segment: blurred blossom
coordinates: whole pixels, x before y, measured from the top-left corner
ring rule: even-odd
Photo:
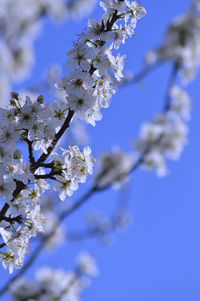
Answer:
[[[54,85],[58,80],[61,76],[62,72],[62,69],[60,65],[56,64],[52,65],[46,72],[46,80],[48,84]]]
[[[178,86],[176,85],[175,85],[171,88],[170,93],[171,98],[172,96],[171,109],[171,113],[178,115],[184,120],[186,120],[186,121],[190,119],[191,104],[191,100],[187,92]]]
[[[72,123],[71,126],[70,131],[71,137],[69,138],[70,140],[70,144],[83,145],[89,144],[90,140],[90,138],[87,129],[86,125],[80,120],[77,118],[75,118]],[[69,137],[69,134],[68,135]]]
[[[9,79],[5,76],[1,76],[0,83],[0,101],[1,105],[5,105],[7,102],[9,98],[10,94],[10,92],[11,88]]]
[[[153,64],[160,61],[173,61],[179,66],[184,82],[191,80],[195,77],[200,65],[200,28],[199,1],[194,1],[191,9],[187,12],[173,21],[169,27],[165,35],[164,43],[158,48],[152,51],[147,55],[146,60],[148,64]]]
[[[87,14],[88,14],[93,10],[95,5],[97,1],[98,0],[68,0],[67,3],[67,7],[69,14],[70,17],[77,20],[81,17],[83,17]]]
[[[62,269],[53,269],[46,267],[40,268],[37,272],[35,281],[28,281],[21,278],[14,282],[10,288],[10,292],[12,296],[15,301],[25,301],[29,300],[40,301],[51,301],[55,300],[64,301],[80,301],[80,296],[83,290],[89,283],[89,279],[85,278],[85,274],[91,277],[97,276],[98,270],[95,261],[88,253],[83,253],[79,255],[77,265],[77,271],[65,271]]]
[[[112,185],[117,188],[121,186],[122,183],[127,180],[128,174],[130,171],[134,163],[134,159],[133,154],[126,153],[120,150],[117,150],[111,153],[106,152],[101,155],[97,161],[98,168],[95,177],[95,182],[99,187],[103,187],[108,185]]]
[[[82,252],[78,257],[77,260],[77,264],[78,268],[81,272],[89,276],[97,276],[99,272],[94,259],[90,254],[86,252]]]
[[[44,213],[44,215],[46,222],[44,228],[44,236],[47,236],[53,232],[55,232],[51,236],[47,241],[45,245],[49,250],[51,250],[63,244],[66,240],[66,231],[64,226],[63,225],[59,225],[58,227],[58,216],[54,213],[52,211],[48,211]]]
[[[192,3],[192,7],[196,10],[200,10],[200,0],[194,0]]]

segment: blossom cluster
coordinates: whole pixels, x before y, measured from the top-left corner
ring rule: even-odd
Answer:
[[[98,22],[90,20],[88,25],[90,30],[82,34],[75,46],[68,54],[70,58],[69,64],[73,69],[68,76],[56,83],[58,88],[65,91],[66,95],[65,101],[47,103],[42,95],[38,97],[31,96],[21,97],[13,91],[9,106],[0,108],[0,117],[1,121],[0,130],[0,197],[4,200],[4,205],[0,212],[0,232],[3,242],[0,246],[1,249],[8,248],[0,252],[0,258],[5,269],[8,266],[11,273],[14,267],[18,268],[22,267],[25,255],[29,247],[30,238],[43,231],[45,222],[41,207],[41,199],[45,192],[50,189],[50,181],[54,181],[54,190],[58,192],[59,196],[62,201],[71,196],[78,188],[79,183],[84,183],[88,175],[92,174],[95,161],[92,157],[91,147],[84,147],[83,152],[76,146],[71,146],[67,149],[62,148],[56,153],[54,149],[75,115],[94,125],[96,120],[101,119],[100,108],[109,106],[110,99],[115,90],[112,83],[114,77],[118,80],[122,78],[123,62],[124,56],[120,57],[118,53],[116,57],[111,53],[113,48],[118,49],[120,43],[124,43],[127,37],[133,35],[137,20],[145,15],[145,9],[136,2],[114,0],[100,2],[105,12],[103,18]],[[24,143],[28,150],[28,156],[24,154]],[[20,149],[22,144],[23,154]]]
[[[11,287],[10,292],[12,296],[14,301],[31,300],[39,301],[56,300],[64,301],[68,300],[72,301],[76,301],[80,300],[80,296],[84,288],[90,284],[90,277],[94,277],[98,274],[98,270],[95,261],[91,255],[83,251],[78,257],[76,267],[74,271],[66,271],[62,269],[58,269],[54,270],[47,267],[40,268],[37,272],[36,277],[36,281],[28,281],[24,279],[20,279]]]
[[[8,102],[8,94],[11,88],[11,84],[25,79],[29,73],[34,61],[34,49],[33,44],[42,27],[42,21],[45,16],[51,16],[57,19],[65,20],[69,18],[79,18],[92,10],[97,0],[59,0],[55,1],[49,0],[2,0],[0,8],[0,74],[1,78],[0,87],[0,104]]]
[[[63,150],[62,159],[56,154],[53,155],[54,165],[55,163],[55,168],[59,173],[61,168],[61,174],[55,177],[56,181],[54,186],[54,190],[59,192],[59,196],[61,200],[65,200],[66,196],[72,196],[73,192],[77,190],[79,182],[84,183],[86,180],[88,174],[92,174],[93,170],[92,169],[95,162],[91,155],[91,151],[90,147],[85,147],[82,153],[77,146],[73,146],[68,150]]]
[[[115,57],[112,51],[118,49],[120,44],[124,44],[126,39],[133,36],[137,21],[145,15],[146,11],[141,5],[136,2],[126,1],[105,1],[100,3],[105,13],[98,23],[94,20],[89,20],[88,24],[89,30],[83,33],[75,44],[73,49],[68,52],[68,66],[73,69],[68,76],[57,82],[57,88],[66,92],[67,107],[71,110],[75,111],[80,118],[95,126],[95,121],[102,119],[101,108],[108,108],[112,96],[116,90],[115,81],[120,81],[123,77],[124,60],[125,56],[118,53]]]
[[[177,18],[174,21],[169,27],[165,35],[165,39],[163,45],[156,49],[152,51],[147,55],[146,59],[149,64],[155,63],[161,61],[167,61],[171,60],[178,64],[183,77],[185,81],[193,79],[197,72],[199,68],[200,64],[200,44],[199,40],[200,32],[200,18],[199,1],[195,0],[192,5],[188,12]]]

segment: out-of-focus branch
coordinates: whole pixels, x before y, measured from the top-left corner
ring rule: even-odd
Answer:
[[[143,80],[144,79],[150,74],[161,66],[162,66],[163,63],[161,62],[156,63],[151,65],[146,65],[135,75],[132,76],[134,77],[129,80],[125,80],[127,79],[121,81],[119,85],[119,87],[126,87],[127,85],[136,84]]]
[[[165,98],[164,107],[164,111],[168,111],[169,110],[171,97],[170,96],[170,91],[174,84],[175,84],[177,76],[179,69],[179,64],[175,62],[173,64],[172,70],[170,75],[168,84]]]

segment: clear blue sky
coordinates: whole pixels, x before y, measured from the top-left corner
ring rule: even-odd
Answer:
[[[157,178],[154,173],[139,170],[133,174],[129,185],[131,209],[133,223],[126,233],[116,235],[116,243],[109,248],[104,248],[95,240],[74,245],[66,244],[55,253],[42,253],[37,262],[28,273],[28,277],[32,279],[35,269],[42,265],[50,265],[54,267],[72,268],[74,257],[81,250],[88,250],[96,257],[101,273],[99,277],[93,280],[92,286],[84,291],[82,301],[198,301],[200,297],[200,163],[199,117],[200,109],[199,82],[200,76],[195,82],[190,84],[189,91],[193,99],[192,119],[190,123],[189,143],[185,149],[183,154],[178,162],[169,162],[169,175],[164,178]],[[92,138],[91,145],[96,155],[100,154],[103,150],[111,149],[113,145],[118,145],[123,149],[129,151],[133,140],[137,138],[141,122],[150,120],[157,112],[161,111],[171,64],[162,67],[147,78],[142,85],[125,87],[120,89],[114,98],[109,109],[105,110],[103,119],[95,128],[89,127],[90,134]],[[127,54],[126,69],[136,73],[140,70],[145,53],[159,44],[166,27],[173,18],[186,10],[189,4],[189,0],[165,1],[146,0],[141,2],[147,10],[147,16],[138,24],[134,39],[129,41],[120,52]],[[81,23],[75,22],[68,22],[62,26],[55,26],[51,22],[47,22],[40,38],[36,43],[36,64],[31,81],[36,82],[46,68],[53,62],[63,64],[66,60],[66,51],[70,49],[76,33],[80,33],[88,20],[84,19]],[[110,190],[95,196],[83,209],[71,216],[67,222],[67,226],[77,230],[83,224],[85,213],[89,210],[99,209],[101,211],[112,212],[119,195],[116,191]],[[1,285],[7,276],[7,272],[0,269]],[[98,17],[101,13],[101,9],[97,8],[93,16]],[[74,200],[82,193],[80,191],[74,196]],[[10,300],[7,296],[1,300]]]

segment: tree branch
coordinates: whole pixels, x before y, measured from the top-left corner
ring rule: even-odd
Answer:
[[[20,215],[13,217],[9,216],[9,217],[4,216],[2,219],[2,220],[7,222],[11,224],[15,223],[16,221],[18,224],[22,224],[23,220],[23,219],[22,215]]]

